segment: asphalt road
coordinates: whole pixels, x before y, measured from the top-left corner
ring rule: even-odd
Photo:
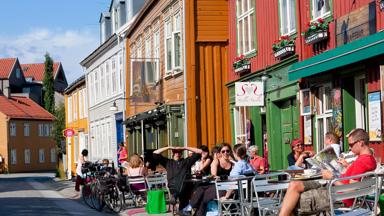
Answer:
[[[52,179],[54,177],[52,173],[30,173],[26,174],[0,174],[0,215],[12,216],[16,215],[31,216],[41,216],[52,215],[56,216],[73,215],[90,215],[94,216],[99,215],[107,215],[95,211],[80,203],[79,200],[73,200],[65,197],[56,189],[57,185]]]

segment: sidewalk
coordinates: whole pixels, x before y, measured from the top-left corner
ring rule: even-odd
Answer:
[[[57,178],[53,177],[51,182],[49,182],[49,183],[53,190],[57,191],[59,193],[66,198],[70,199],[75,200],[79,203],[89,208],[83,201],[81,197],[79,198],[73,199],[73,198],[75,194],[74,186],[75,188],[75,183],[70,180],[64,180]],[[124,206],[123,209],[118,215],[121,216],[148,216],[149,214],[146,213],[144,208],[134,208],[126,209]],[[115,214],[106,207],[105,208],[101,213],[107,215],[111,215]],[[152,216],[172,216],[172,213],[167,213],[163,214],[151,214],[149,215]],[[93,211],[97,212],[96,210]]]

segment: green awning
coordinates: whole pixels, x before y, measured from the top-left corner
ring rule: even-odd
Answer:
[[[288,72],[288,76],[289,80],[295,80],[304,77],[306,77],[317,74],[334,69],[370,58],[383,54],[384,54],[384,32],[381,32],[374,34],[352,42],[347,44],[328,51],[292,65]]]

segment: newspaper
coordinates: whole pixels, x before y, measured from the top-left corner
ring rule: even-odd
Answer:
[[[343,173],[345,168],[340,164],[338,163],[338,159],[334,150],[332,146],[329,146],[319,152],[314,156],[311,158],[307,158],[306,161],[313,166],[331,171],[332,172],[334,176],[340,176],[341,173]]]

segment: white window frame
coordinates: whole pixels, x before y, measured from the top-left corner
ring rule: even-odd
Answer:
[[[12,165],[16,165],[17,163],[17,153],[16,149],[11,149],[11,155],[10,160],[12,161],[10,161]]]
[[[24,160],[25,164],[30,164],[31,158],[31,156],[30,158],[31,154],[30,149],[25,149],[24,152]]]
[[[111,94],[111,70],[110,70],[111,68],[109,62],[110,61],[106,61],[104,65],[104,63],[102,64],[103,68],[105,65],[105,72],[106,76],[105,80],[106,84],[106,96],[110,96]]]
[[[94,71],[94,78],[95,82],[94,80],[95,92],[95,104],[99,102],[100,98],[99,80],[98,69],[97,69],[95,70]]]
[[[124,53],[125,52],[121,51],[118,56],[119,58],[119,67],[118,71],[119,71],[118,75],[119,79],[118,77],[119,90],[117,91],[121,92],[124,91],[124,82],[123,84],[124,78]]]
[[[17,131],[17,127],[15,122],[11,122],[10,125],[10,136],[16,136],[17,132],[15,131]]]
[[[83,119],[84,118],[83,105],[83,91],[81,90],[79,90],[78,94],[78,98],[79,114],[79,119]]]
[[[116,94],[117,92],[117,64],[115,56],[113,56],[110,61],[111,63],[111,80],[112,94]]]
[[[247,120],[248,116],[247,115],[247,107],[243,106],[239,107],[235,107],[233,108],[234,112],[234,119],[235,137],[236,143],[243,143],[245,144],[247,140],[247,131],[246,133]]]
[[[51,148],[50,151],[50,160],[51,158],[50,162],[52,163],[56,163],[56,149],[55,148]]]
[[[24,136],[30,136],[30,124],[28,123],[24,123]]]
[[[136,58],[141,58],[143,57],[142,52],[142,40],[140,35],[137,39],[136,48]]]
[[[318,93],[317,91],[316,100],[316,116],[315,127],[317,136],[317,140],[316,145],[319,150],[324,148],[324,140],[325,134],[330,131],[329,130],[326,126],[331,122],[332,122],[332,115],[333,117],[332,108],[332,88],[331,83],[326,83],[322,85],[317,87]],[[319,123],[320,122],[322,122],[323,128],[320,128]],[[329,89],[328,96],[326,92],[326,91],[327,87]]]
[[[172,46],[173,54],[172,52],[173,59],[172,61],[174,70],[178,70],[180,71],[182,67],[182,47],[181,28],[181,15],[180,11],[177,11],[173,17],[172,40]],[[179,65],[176,65],[176,59],[177,57],[176,52],[176,48],[175,41],[178,34],[179,36],[179,57],[178,55],[179,61]]]
[[[39,149],[39,163],[44,163],[45,161],[45,149],[41,149],[43,148]]]
[[[88,116],[88,102],[87,89],[89,88],[85,88],[83,89],[84,105],[84,118],[87,118]]]
[[[295,6],[295,0],[279,0],[280,18],[280,31],[281,35],[291,35],[295,33],[296,33],[296,25]],[[294,26],[291,26],[292,22],[291,23],[292,18],[294,21]],[[286,2],[286,8],[282,7],[284,6],[283,2]],[[287,27],[287,32],[284,32],[284,28]],[[286,16],[283,15],[283,11],[285,11],[286,15]],[[293,17],[291,16],[293,13]],[[293,3],[293,7],[292,5]]]
[[[87,85],[89,89],[93,89],[93,84],[91,74],[88,74],[88,82],[89,84]],[[89,91],[87,97],[88,95],[89,101],[89,103],[92,107],[93,103],[93,100],[92,102],[93,96],[92,91]]]
[[[74,141],[73,145],[74,153],[74,161],[76,161],[77,162],[79,158],[80,153],[79,148],[79,139],[77,135],[75,136],[74,137]]]
[[[38,135],[39,137],[43,137],[44,135],[44,124],[38,124]]]
[[[44,136],[48,137],[49,135],[50,137],[50,124],[44,124]]]
[[[152,54],[152,45],[151,47],[152,42],[152,38],[150,34],[149,33],[149,29],[148,31],[145,35],[145,57],[147,58],[151,58]]]
[[[355,106],[356,124],[356,128],[359,128],[366,129],[367,121],[368,120],[366,116],[367,110],[366,103],[365,105],[367,98],[366,99],[365,80],[365,75],[361,75],[356,77],[355,77],[354,81],[355,91]],[[361,101],[365,98],[365,100],[362,104]],[[364,88],[363,92],[360,91]]]
[[[255,23],[255,4],[254,0],[238,0],[236,1],[237,27],[238,25],[237,34],[237,51],[238,55],[243,54],[245,55],[256,51],[256,47],[255,42],[256,39],[254,33],[256,26],[251,26],[251,24]],[[245,32],[246,32],[244,28],[245,24],[240,28],[240,23],[245,23],[244,20],[248,20],[247,26],[246,26],[248,33],[248,44],[246,44],[245,39],[246,38],[243,38]],[[249,6],[248,10],[244,11],[240,11],[243,7],[245,5]],[[241,8],[240,10],[239,4],[242,4]],[[241,44],[242,50],[240,47],[240,43],[243,43]],[[245,49],[246,45],[248,50]],[[242,37],[242,40],[240,40],[240,37]],[[243,32],[240,30],[242,28]]]
[[[100,65],[102,66],[99,66],[100,76],[100,97],[103,98],[107,95],[106,90],[106,83],[105,70],[104,65]]]
[[[315,8],[316,3],[320,0],[311,0],[311,4],[312,8],[311,9],[312,21],[316,21],[319,18],[323,18],[327,17],[331,15],[332,5],[332,0],[323,0],[324,2],[324,6],[322,10],[320,14],[321,15],[316,17],[315,14],[316,6]],[[326,1],[328,1],[329,7],[329,11],[327,11],[323,10],[324,8],[325,10]]]
[[[169,17],[165,20],[164,25],[164,48],[165,56],[164,54],[165,60],[165,67],[166,75],[168,75],[172,73],[172,68],[173,64],[172,59],[173,54],[172,37],[172,21],[170,17]],[[168,53],[167,42],[169,39],[170,41],[170,47],[169,47],[171,55],[170,54],[170,59],[167,54]],[[170,66],[170,68],[168,68],[168,63]]]

